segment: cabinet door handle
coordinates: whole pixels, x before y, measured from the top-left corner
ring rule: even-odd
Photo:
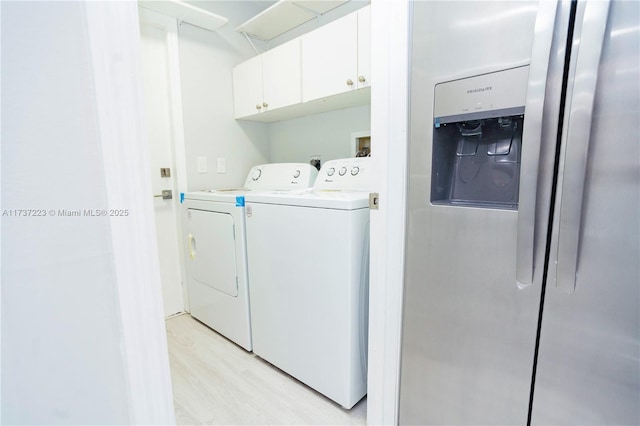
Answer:
[[[257,110],[259,110],[263,107],[259,104],[257,104],[256,107]]]
[[[363,76],[359,76],[358,81],[362,83],[366,81],[365,77]]]
[[[263,102],[262,106],[265,108],[269,107],[267,106],[269,105],[265,102]]]
[[[352,86],[353,85],[353,81],[350,79],[349,78],[346,82],[346,83],[348,86]]]

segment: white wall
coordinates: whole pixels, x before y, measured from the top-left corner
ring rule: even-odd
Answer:
[[[234,66],[256,54],[242,35],[234,31],[236,27],[265,8],[266,4],[258,2],[217,1],[196,3],[199,7],[206,8],[229,19],[228,23],[218,31],[210,32],[184,23],[179,27],[181,83],[182,87],[188,186],[189,191],[203,189],[236,187],[242,185],[250,168],[254,165],[269,162],[269,133],[267,124],[236,121],[233,116],[233,101],[232,70]],[[204,174],[197,172],[197,157],[207,157],[208,173]],[[226,162],[226,174],[216,173],[216,158],[224,158]]]
[[[356,107],[288,120],[270,124],[269,133],[271,145],[271,161],[276,162],[308,162],[311,155],[321,155],[322,162],[338,158],[354,157],[350,133],[354,132],[370,130],[370,105]],[[372,150],[375,154],[375,141],[372,141]]]
[[[170,423],[174,421],[164,327],[162,320],[157,258],[147,248],[151,246],[153,219],[150,199],[140,196],[150,190],[144,162],[144,132],[140,132],[142,111],[136,70],[137,16],[135,3],[33,2],[2,2],[1,24],[2,38],[2,331],[1,424],[93,424]],[[128,217],[64,217],[59,210],[128,208]],[[39,209],[47,215],[42,217],[15,216],[16,209]],[[122,303],[126,292],[132,303]],[[142,317],[136,319],[132,304]],[[138,392],[147,385],[148,393]]]

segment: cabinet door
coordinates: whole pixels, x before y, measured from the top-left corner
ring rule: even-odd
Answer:
[[[303,36],[302,41],[302,88],[303,102],[309,101],[357,89],[357,14],[352,13]]]
[[[266,52],[262,55],[263,87],[264,98],[263,111],[300,103],[301,101],[301,43],[299,38],[293,40]]]
[[[370,76],[371,75],[370,68],[371,38],[371,6],[367,6],[359,10],[357,14],[358,22],[357,34],[358,62],[358,80],[357,87],[360,88],[368,87],[371,85]]]
[[[257,114],[262,111],[263,95],[262,64],[262,56],[256,56],[236,66],[233,71],[234,105],[234,114],[235,118],[240,118]]]

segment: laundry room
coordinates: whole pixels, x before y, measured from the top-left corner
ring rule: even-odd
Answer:
[[[172,192],[174,198],[155,197],[154,206],[177,421],[188,424],[211,419],[223,423],[254,423],[273,422],[308,423],[313,418],[338,423],[366,420],[366,361],[367,307],[364,294],[355,296],[358,321],[354,325],[354,351],[361,354],[356,360],[334,361],[322,353],[322,347],[351,346],[346,337],[303,343],[303,336],[317,334],[312,321],[298,337],[295,330],[268,327],[272,318],[263,311],[297,305],[306,313],[291,311],[286,318],[292,324],[302,321],[318,302],[306,307],[293,295],[275,304],[255,289],[268,287],[270,282],[255,259],[262,259],[267,268],[289,272],[274,275],[273,280],[291,277],[293,283],[316,276],[318,280],[336,281],[338,275],[348,276],[349,272],[324,275],[308,258],[318,262],[319,238],[333,232],[351,233],[337,224],[325,224],[317,218],[293,232],[281,212],[256,226],[261,211],[252,196],[261,189],[298,190],[312,187],[322,166],[336,160],[371,154],[370,9],[368,1],[317,2],[311,10],[304,3],[264,1],[200,1],[176,15],[169,2],[139,2],[141,50],[145,102],[154,193]],[[357,68],[340,77],[340,85],[305,101],[302,88],[317,86],[311,71],[303,82],[304,66],[315,69],[318,65],[301,63],[304,52],[335,51],[337,41]],[[300,394],[300,411],[309,410],[308,417],[282,416],[287,410],[263,395],[280,395],[281,389],[273,384],[261,388],[233,374],[221,374],[217,357],[226,357],[225,369],[238,370],[243,362],[275,381],[287,380],[287,393]],[[298,270],[267,257],[281,246],[303,245],[307,240],[310,244]],[[347,252],[358,269],[368,268],[368,184],[361,188],[359,215],[366,213],[366,251]],[[336,317],[335,335],[350,329],[348,305],[343,320],[339,311],[318,311],[318,318]],[[343,396],[332,388],[357,386],[350,382],[340,385],[338,377],[357,367],[359,389]],[[330,305],[342,294],[314,293],[311,281],[306,296]],[[334,22],[335,29],[304,46],[303,37]],[[184,345],[186,335],[209,338],[207,349],[194,350],[199,344]],[[277,338],[298,343],[271,347],[265,339]],[[327,359],[313,364],[317,379],[300,360]],[[290,231],[301,237],[301,241],[282,241]],[[254,241],[253,235],[273,235],[274,240]],[[229,393],[239,395],[241,406],[224,396]],[[246,197],[247,208],[237,206],[237,197]],[[259,405],[241,416],[242,405]],[[361,176],[372,171],[368,165],[360,165]],[[210,401],[197,398],[202,391],[212,395]],[[202,372],[187,366],[201,364],[207,367]],[[365,241],[364,228],[359,231],[359,246]],[[335,385],[325,379],[336,373]],[[333,240],[349,241],[339,233]],[[353,164],[345,162],[344,167],[355,171]],[[368,270],[358,282],[368,280]],[[270,291],[289,292],[282,287]],[[208,18],[212,25],[200,23]],[[366,145],[357,145],[365,137]]]

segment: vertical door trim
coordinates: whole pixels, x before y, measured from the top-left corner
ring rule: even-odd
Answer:
[[[371,232],[369,314],[368,386],[367,424],[396,424],[398,420],[398,407],[404,265],[407,160],[409,49],[409,15],[410,1],[399,0],[392,2],[372,2],[371,7],[372,28],[389,28],[391,31],[372,31],[371,44],[376,47],[371,51],[371,79],[377,82],[372,88],[371,115],[371,133],[374,143],[372,160],[376,171],[373,188],[385,201],[378,210],[371,210]]]
[[[177,21],[173,19],[167,31],[167,38],[169,82],[169,97],[171,108],[172,137],[171,142],[173,149],[173,167],[175,171],[176,181],[176,194],[188,192],[186,153],[182,103],[182,93],[180,76],[179,43],[179,29]],[[173,205],[176,221],[176,227],[179,255],[179,270],[183,296],[183,307],[186,312],[190,311],[188,292],[188,287],[186,281],[186,269],[183,243],[183,232],[181,208],[179,196],[174,198]]]

